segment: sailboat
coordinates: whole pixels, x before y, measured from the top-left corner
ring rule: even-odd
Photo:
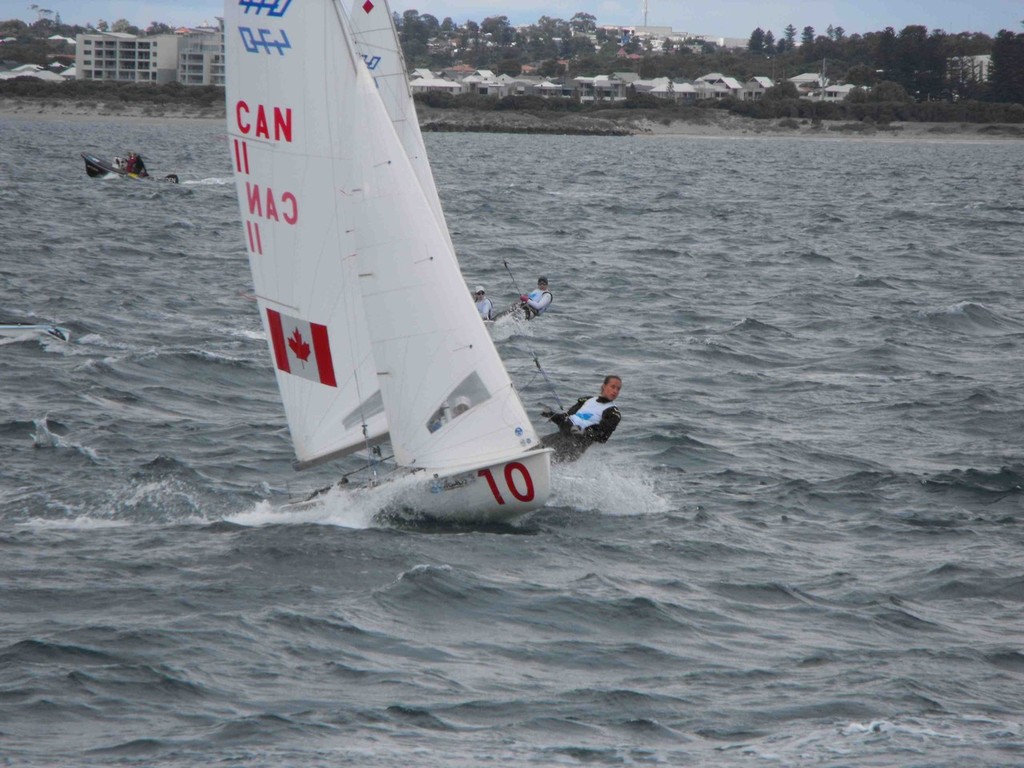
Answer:
[[[348,11],[336,0],[226,0],[224,21],[228,134],[244,234],[258,304],[299,470],[390,443],[398,477],[409,476],[405,505],[420,514],[445,520],[493,522],[510,519],[543,506],[550,493],[550,449],[543,448],[467,290],[446,225],[408,89],[392,17],[385,0],[365,0]]]
[[[15,323],[11,324],[0,324],[0,338],[6,338],[18,340],[41,337],[52,337],[62,341],[70,341],[70,330],[59,326],[40,324]]]

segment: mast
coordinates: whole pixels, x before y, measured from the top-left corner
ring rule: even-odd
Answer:
[[[643,26],[646,28],[648,24],[648,0],[643,0]]]

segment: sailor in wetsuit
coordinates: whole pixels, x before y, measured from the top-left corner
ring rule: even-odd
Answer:
[[[555,413],[546,409],[540,414],[559,426],[559,431],[542,439],[543,446],[555,449],[553,459],[556,463],[574,461],[580,457],[593,442],[605,443],[617,427],[621,419],[621,414],[613,402],[619,395],[622,384],[621,378],[613,374],[605,377],[599,396],[593,397],[582,397],[564,413]]]
[[[548,289],[548,282],[545,276],[538,278],[537,289],[529,293],[520,296],[520,304],[528,320],[541,314],[548,309],[552,301],[553,297],[551,293]]]

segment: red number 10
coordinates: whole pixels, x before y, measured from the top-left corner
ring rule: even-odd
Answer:
[[[526,467],[521,462],[512,462],[504,466],[504,472],[505,482],[511,494],[519,501],[528,502],[533,500],[535,493],[532,479]],[[505,501],[489,468],[478,471],[478,475],[485,478],[498,504],[503,505]],[[524,482],[525,490],[521,493],[516,485],[513,475],[514,471],[520,473]]]

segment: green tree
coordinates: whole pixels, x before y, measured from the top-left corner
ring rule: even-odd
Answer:
[[[583,12],[577,12],[571,19],[569,23],[574,32],[581,34],[588,34],[596,31],[597,25],[595,16],[591,14]]]
[[[813,44],[815,39],[815,29],[811,26],[804,26],[801,36],[801,46],[809,46]]]
[[[764,52],[765,48],[765,33],[763,29],[759,27],[752,32],[748,42],[747,48],[751,53],[760,54]]]
[[[770,101],[781,101],[789,99],[799,99],[799,93],[795,85],[789,81],[784,81],[766,90],[763,99]]]
[[[994,40],[992,51],[992,68],[990,77],[991,87],[991,98],[995,101],[1024,104],[1024,34],[1001,30]]]
[[[795,47],[797,32],[796,28],[792,24],[788,24],[784,30],[785,49],[789,50]]]
[[[28,31],[29,27],[25,22],[13,18],[12,20],[0,21],[0,37],[21,37]]]
[[[876,102],[906,102],[911,100],[905,88],[898,83],[891,81],[883,81],[873,88],[870,94],[870,100]]]
[[[850,84],[860,86],[870,86],[876,81],[876,73],[870,66],[862,65],[857,65],[850,68],[843,79]]]
[[[521,74],[522,70],[522,64],[518,59],[512,58],[506,58],[498,62],[495,66],[495,70],[496,74],[506,74],[515,77]]]
[[[136,35],[140,34],[140,31],[138,27],[134,26],[127,20],[122,18],[115,21],[111,26],[111,32],[124,33]]]
[[[496,45],[502,47],[507,46],[511,43],[514,31],[511,26],[507,16],[486,17],[480,25],[480,30],[481,34],[490,36],[492,42]]]
[[[845,98],[844,101],[854,104],[865,104],[868,100],[868,92],[862,87],[856,87],[849,92]]]

